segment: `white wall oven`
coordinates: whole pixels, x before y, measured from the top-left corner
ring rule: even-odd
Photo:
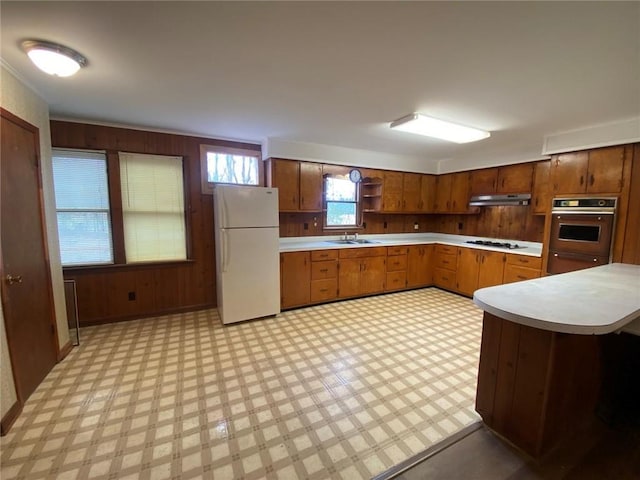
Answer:
[[[555,198],[553,202],[549,246],[548,273],[562,273],[610,263],[617,199],[615,198]]]

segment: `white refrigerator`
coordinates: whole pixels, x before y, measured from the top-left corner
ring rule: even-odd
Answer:
[[[227,324],[274,315],[280,312],[279,231],[278,188],[270,188],[216,185],[213,194],[216,261],[217,308],[223,324]]]

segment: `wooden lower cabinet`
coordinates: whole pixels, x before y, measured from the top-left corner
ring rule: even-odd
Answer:
[[[338,250],[311,251],[311,280],[310,299],[312,303],[318,303],[333,300],[337,298],[338,282]]]
[[[406,288],[407,278],[407,257],[408,247],[388,247],[387,250],[386,276],[385,291],[389,291],[400,290]]]
[[[592,335],[576,335],[553,332],[513,323],[485,312],[484,316],[476,399],[476,411],[480,414],[487,426],[535,458],[539,458],[572,433],[576,426],[593,418],[601,382],[600,350],[599,337]]]
[[[468,296],[473,296],[474,291],[478,289],[502,284],[505,261],[505,254],[501,252],[487,251],[465,248],[459,248],[456,288],[458,292]]]
[[[406,286],[411,288],[433,285],[433,267],[434,245],[416,245],[408,247],[406,277]]]
[[[512,283],[520,281],[538,278],[541,276],[541,258],[521,255],[507,254],[504,270],[503,284]]]
[[[280,271],[281,293],[281,308],[288,308],[310,304],[311,282],[311,256],[309,251],[301,252],[288,252],[280,254]]]
[[[385,247],[374,247],[372,248],[361,248],[340,250],[339,272],[338,277],[338,298],[345,298],[383,292],[386,278],[386,251]]]
[[[435,247],[433,283],[438,287],[448,290],[456,291],[456,282],[458,255],[458,247],[437,244]]]

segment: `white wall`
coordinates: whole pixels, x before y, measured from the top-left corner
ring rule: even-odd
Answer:
[[[45,204],[45,220],[51,271],[55,311],[59,342],[59,347],[63,346],[69,342],[69,335],[64,294],[62,269],[61,265],[55,208],[55,201],[53,185],[53,173],[51,161],[51,142],[48,105],[31,89],[13,75],[3,63],[0,67],[0,106],[10,112],[35,126],[39,129],[41,162],[41,170],[44,200]],[[14,384],[8,355],[4,319],[0,308],[0,320],[2,324],[0,331],[0,416],[4,416],[16,400]]]

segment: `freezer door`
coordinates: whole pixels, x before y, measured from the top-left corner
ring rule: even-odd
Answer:
[[[218,272],[219,289],[218,308],[223,323],[226,324],[273,315],[280,312],[279,236],[279,228],[255,228],[251,229],[225,229],[221,231]]]
[[[270,188],[235,186],[216,186],[214,192],[215,212],[221,228],[269,227],[275,227],[279,226],[278,205],[278,188]]]

